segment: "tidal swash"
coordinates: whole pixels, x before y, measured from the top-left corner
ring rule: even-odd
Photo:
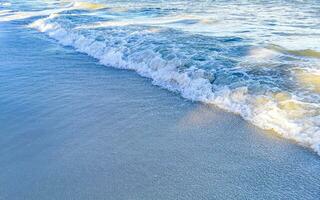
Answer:
[[[133,70],[142,76],[150,78],[154,84],[175,92],[188,99],[213,105],[238,114],[248,121],[261,128],[275,131],[284,138],[291,139],[302,145],[309,147],[320,155],[320,5],[318,1],[178,1],[127,1],[84,1],[53,0],[43,1],[32,0],[28,1],[0,1],[0,22],[21,21],[25,29],[35,29],[47,35],[63,45],[70,46],[79,51],[95,58],[102,64],[112,67]]]

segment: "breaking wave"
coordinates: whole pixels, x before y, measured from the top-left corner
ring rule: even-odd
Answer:
[[[185,98],[192,100],[215,105],[228,111],[236,113],[261,128],[275,131],[286,138],[294,140],[300,144],[310,147],[320,155],[320,133],[319,78],[318,71],[308,71],[298,65],[292,65],[291,62],[298,63],[296,56],[308,56],[315,57],[319,55],[311,51],[289,51],[278,48],[260,47],[249,45],[238,46],[238,42],[246,39],[235,37],[214,37],[190,33],[168,27],[123,24],[123,26],[118,26],[115,22],[109,21],[102,26],[90,26],[84,27],[76,21],[59,14],[52,14],[48,17],[39,19],[28,26],[42,32],[66,46],[72,46],[78,51],[89,55],[97,59],[104,65],[124,69],[134,70],[142,76],[152,78],[152,83],[180,94]],[[281,59],[287,61],[281,63]]]
[[[305,4],[295,1],[289,1],[267,3],[235,2],[231,1],[211,3],[207,1],[180,1],[176,0],[160,2],[151,1],[139,2],[125,0],[121,2],[110,0],[106,6],[102,1],[89,2],[65,0],[38,1],[28,1],[34,8],[29,10],[19,1],[0,3],[0,22],[19,20],[34,21],[27,27],[39,30],[63,45],[72,47],[97,59],[100,63],[117,68],[133,70],[142,76],[150,78],[154,84],[178,93],[188,99],[214,105],[231,112],[237,113],[247,120],[261,128],[275,131],[285,138],[291,139],[300,144],[311,148],[320,155],[320,51],[319,4]]]

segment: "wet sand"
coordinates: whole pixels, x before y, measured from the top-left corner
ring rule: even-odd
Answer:
[[[320,160],[316,153],[250,125],[238,116],[209,106],[186,100],[176,94],[152,85],[151,80],[140,77],[132,71],[109,68],[101,65],[94,59],[76,52],[71,48],[63,47],[40,33],[17,26],[18,22],[8,24],[0,24],[0,174],[0,199],[139,199],[318,199],[320,195]]]

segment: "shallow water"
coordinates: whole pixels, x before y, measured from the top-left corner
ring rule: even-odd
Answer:
[[[150,79],[142,78],[133,72],[106,67],[97,63],[95,59],[75,51],[70,47],[63,47],[36,30],[21,28],[21,22],[0,23],[0,156],[0,200],[39,199],[108,199],[112,200],[135,199],[140,200],[160,199],[318,199],[320,185],[320,160],[316,153],[290,142],[264,132],[231,113],[226,113],[211,106],[192,102],[166,90],[153,86]]]
[[[133,70],[143,76],[151,78],[154,84],[178,93],[188,99],[215,105],[228,111],[236,113],[260,128],[272,130],[286,138],[295,140],[302,145],[310,147],[316,152],[320,153],[320,14],[320,4],[315,1],[198,1],[114,1],[69,1],[14,1],[1,5],[2,12],[0,21],[4,22],[20,20],[25,28],[34,28],[54,39],[63,45],[72,47],[97,59],[104,65]]]

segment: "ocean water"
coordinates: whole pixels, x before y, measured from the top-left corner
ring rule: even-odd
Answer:
[[[242,51],[222,46],[241,44],[243,40],[228,41],[225,37],[210,36],[206,33],[198,34],[190,33],[196,29],[182,30],[184,24],[157,25],[153,31],[163,29],[173,32],[167,37],[159,35],[154,39],[151,35],[132,32],[132,39],[124,39],[130,29],[142,27],[138,25],[119,25],[108,32],[120,40],[105,41],[108,35],[105,26],[83,33],[84,41],[63,45],[60,39],[49,31],[42,32],[32,24],[51,15],[53,22],[66,27],[72,22],[67,23],[68,18],[74,23],[91,24],[92,16],[108,14],[112,6],[119,13],[134,16],[138,11],[125,12],[124,7],[135,8],[139,4],[113,4],[109,1],[101,4],[75,3],[68,1],[0,1],[1,6],[0,29],[0,200],[43,199],[108,199],[112,200],[135,199],[139,200],[162,199],[301,199],[318,200],[320,195],[320,160],[318,154],[291,140],[284,139],[274,132],[263,130],[242,117],[218,108],[219,102],[204,103],[187,95],[201,95],[200,90],[187,90],[188,85],[182,90],[181,82],[165,82],[160,76],[180,77],[192,84],[199,84],[198,89],[203,88],[202,78],[211,79],[210,85],[213,95],[221,87],[229,88],[231,97],[222,95],[220,103],[229,101],[232,106],[238,97],[232,92],[231,80],[226,78],[231,72],[227,69],[210,73],[214,66],[194,68],[174,68],[169,72],[168,66],[159,71],[164,66],[162,58],[147,65],[127,64],[129,57],[133,63],[143,63],[153,58],[153,51],[142,54],[142,45],[147,52],[153,41],[154,48],[167,46],[169,53],[175,49],[175,55],[191,60],[188,52],[193,53],[197,42],[199,51],[197,64],[201,55],[209,55],[210,50],[204,52],[204,45],[216,46],[217,55],[227,55],[215,60],[212,54],[211,60],[231,68],[237,63],[228,61],[228,56]],[[91,55],[99,55],[99,48],[89,45],[76,46],[85,43],[87,37],[96,34],[97,29],[103,34],[91,42],[100,41],[107,53],[107,44],[122,52],[121,61],[113,60],[114,64],[107,64],[108,59],[95,58]],[[310,62],[310,57],[300,55],[316,55],[314,51],[299,51],[297,58]],[[122,48],[137,49],[133,51],[120,49],[120,42],[137,41],[129,47],[128,43]],[[146,10],[144,14],[162,12],[156,8]],[[146,70],[153,66],[158,66],[158,76],[152,67],[149,75]],[[281,50],[282,54],[297,54],[298,50],[285,53]],[[153,6],[158,2],[152,2],[144,7]],[[246,90],[252,95],[252,86]],[[240,74],[233,74],[233,81]],[[245,70],[248,65],[237,68]],[[171,7],[182,5],[171,3]],[[189,5],[193,9],[200,5]],[[63,20],[54,17],[65,16]],[[84,51],[85,46],[92,49]],[[211,43],[206,42],[211,38]]]
[[[65,46],[69,46],[96,59],[102,64],[117,68],[133,70],[142,76],[151,78],[153,84],[175,92],[187,99],[213,105],[231,112],[238,114],[246,120],[263,129],[272,130],[283,137],[295,141],[299,144],[310,148],[319,154],[320,150],[320,5],[318,1],[200,1],[137,1],[118,0],[102,1],[56,1],[52,0],[44,1],[2,1],[0,5],[0,22],[18,21],[26,29],[36,29]]]

